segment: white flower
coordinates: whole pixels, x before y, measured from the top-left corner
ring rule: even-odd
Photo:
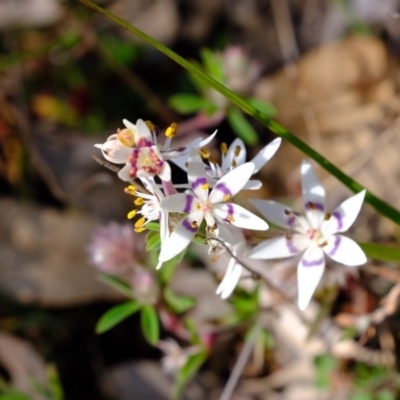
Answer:
[[[126,128],[118,131],[116,134],[110,136],[106,142],[102,144],[97,144],[94,146],[100,148],[104,156],[108,161],[119,164],[127,164],[118,172],[118,176],[125,181],[132,181],[137,178],[148,178],[158,175],[163,181],[171,181],[171,169],[169,165],[166,161],[175,157],[179,157],[188,153],[191,148],[204,146],[210,142],[215,136],[216,132],[205,140],[200,138],[196,139],[187,146],[176,149],[170,149],[171,139],[176,134],[177,124],[172,124],[166,131],[166,140],[163,146],[158,144],[157,139],[157,129],[151,123],[147,123],[140,119],[137,121],[136,125],[124,119],[123,122]]]
[[[209,164],[205,166],[211,187],[213,187],[219,179],[235,168],[245,163],[247,154],[245,146],[241,139],[237,138],[231,144],[228,149],[226,143],[221,143],[221,151],[222,155],[221,160],[221,164],[219,164],[211,157],[211,153],[206,149],[202,149],[201,152],[202,157],[208,160]],[[252,175],[256,174],[273,156],[275,154],[282,142],[281,138],[277,138],[260,150],[260,152],[249,162],[253,163],[255,167]],[[257,180],[249,180],[242,189],[253,190],[259,189],[263,184]],[[183,157],[172,160],[182,169],[187,171],[186,163],[187,159]]]
[[[242,189],[254,171],[254,164],[246,163],[228,173],[217,182],[209,193],[210,184],[203,162],[195,151],[190,154],[188,164],[188,179],[192,189],[191,193],[180,193],[166,197],[161,203],[161,207],[168,212],[184,213],[188,215],[179,222],[170,236],[163,244],[159,258],[159,262],[164,262],[174,257],[188,246],[199,229],[203,219],[206,221],[208,233],[218,237],[218,228],[217,221],[248,229],[265,230],[269,228],[267,223],[242,207],[228,201]]]
[[[242,277],[243,269],[242,265],[234,257],[230,257],[226,271],[224,276],[216,290],[216,294],[220,296],[223,299],[227,299],[233,292]],[[231,251],[235,257],[241,257],[247,255],[249,248],[247,241],[241,230],[221,225],[220,230],[220,238]]]
[[[365,194],[365,190],[351,197],[345,201],[331,213],[326,212],[325,199],[325,192],[308,161],[303,161],[301,169],[302,177],[302,188],[305,207],[305,217],[283,205],[273,201],[261,200],[251,200],[250,202],[262,213],[264,217],[280,227],[291,229],[293,233],[289,233],[284,236],[267,240],[259,244],[250,252],[249,257],[257,259],[272,259],[289,257],[303,253],[297,269],[298,288],[298,303],[300,309],[305,309],[321,279],[325,268],[325,255],[337,262],[349,266],[357,266],[365,263],[367,259],[363,251],[355,241],[337,233],[346,232],[354,222],[361,208]]]

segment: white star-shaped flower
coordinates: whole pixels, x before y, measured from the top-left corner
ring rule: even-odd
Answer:
[[[188,246],[199,229],[204,219],[207,225],[207,233],[218,237],[218,223],[224,223],[247,229],[264,230],[268,229],[268,224],[258,217],[244,208],[236,204],[227,202],[245,186],[254,171],[254,164],[248,163],[241,165],[218,180],[211,192],[209,178],[200,157],[195,150],[189,155],[188,168],[188,178],[192,191],[185,193],[174,194],[165,198],[161,203],[161,207],[168,212],[189,214],[179,222],[172,233],[163,244],[158,261],[164,262],[176,256]]]
[[[259,244],[250,252],[249,257],[257,259],[273,259],[290,257],[303,252],[297,271],[298,285],[298,303],[300,309],[305,309],[321,279],[325,268],[325,255],[337,262],[349,266],[357,266],[363,264],[367,261],[365,254],[356,242],[349,238],[338,234],[347,231],[354,222],[361,208],[365,194],[365,190],[347,199],[332,212],[326,212],[325,197],[325,191],[314,172],[311,165],[308,161],[303,161],[301,168],[303,197],[305,206],[305,217],[282,204],[265,200],[249,200],[266,219],[281,227],[288,229],[292,231],[284,236],[267,240]]]

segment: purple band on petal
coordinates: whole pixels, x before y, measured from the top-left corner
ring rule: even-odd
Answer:
[[[343,219],[340,213],[338,212],[336,212],[332,213],[332,215],[335,219],[336,217],[337,225],[337,231],[341,230],[343,226]]]
[[[286,238],[286,245],[290,253],[295,254],[299,252],[299,251],[294,245],[292,241],[292,240]]]
[[[195,189],[200,186],[203,185],[209,184],[208,183],[208,182],[207,178],[203,177],[199,177],[201,178],[197,178],[192,184],[192,188]]]
[[[318,210],[322,212],[326,209],[325,208],[323,204],[314,202],[308,202],[305,204],[305,208],[308,212],[308,210],[312,210],[314,209]]]
[[[309,261],[303,258],[302,261],[301,260],[303,266],[307,267],[318,266],[323,265],[324,261],[324,258],[319,259],[315,260],[311,260]]]
[[[186,201],[185,206],[183,212],[186,213],[190,213],[192,205],[192,203],[194,199],[194,197],[190,195],[187,195],[186,197]]]
[[[341,242],[341,237],[339,236],[335,236],[335,242],[333,248],[329,251],[328,255],[333,256],[335,254],[339,247]]]
[[[198,228],[197,227],[193,227],[191,223],[188,218],[185,218],[183,221],[183,226],[189,231],[193,232],[197,232]]]
[[[220,191],[225,195],[232,196],[232,193],[228,187],[223,183],[220,183],[215,186],[214,190],[218,190]]]
[[[138,148],[145,147],[150,147],[154,144],[152,142],[143,137],[140,137],[136,143],[136,145]]]

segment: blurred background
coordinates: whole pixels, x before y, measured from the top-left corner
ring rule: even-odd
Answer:
[[[180,67],[109,20],[76,1],[48,0],[0,0],[0,399],[58,399],[83,400],[168,399],[170,381],[162,373],[159,361],[164,352],[147,344],[135,315],[104,335],[95,334],[95,324],[103,313],[112,305],[124,298],[112,288],[99,281],[89,245],[97,229],[113,223],[124,223],[133,201],[113,172],[91,158],[102,154],[92,145],[103,142],[121,126],[123,117],[134,122],[141,117],[164,129],[174,121],[181,125],[177,138],[186,141],[193,132],[206,135],[218,129],[218,141],[231,143],[240,131],[251,156],[275,136],[257,122],[231,112],[226,101],[198,85]],[[224,72],[223,82],[243,96],[259,101],[270,115],[372,191],[396,207],[400,207],[399,119],[400,105],[400,0],[104,0],[96,2],[189,59],[209,67],[219,63]],[[381,323],[372,337],[364,340],[379,349],[384,335],[390,335],[389,348],[396,359],[382,373],[380,360],[367,368],[339,359],[320,359],[320,389],[314,378],[288,374],[294,378],[268,382],[269,375],[284,368],[274,358],[275,347],[259,369],[249,366],[244,376],[252,381],[234,399],[367,399],[388,400],[398,398],[396,371],[398,360],[399,323],[395,316]],[[189,399],[217,399],[239,352],[241,332],[232,332],[221,342],[185,395]],[[264,185],[257,197],[299,196],[299,165],[303,154],[285,142],[272,161],[259,173]],[[203,267],[193,268],[188,264],[175,286],[183,292],[188,284],[197,300],[196,317],[203,322],[217,319],[227,306],[214,295],[216,282]],[[389,286],[381,277],[364,272],[336,304],[335,314],[343,310],[356,316],[374,310]],[[399,230],[365,206],[355,231],[358,239],[388,243],[398,240]],[[333,207],[350,194],[341,184],[318,169]],[[369,387],[365,393],[356,390]]]

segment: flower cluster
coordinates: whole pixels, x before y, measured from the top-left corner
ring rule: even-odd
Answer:
[[[108,161],[124,165],[117,175],[130,184],[125,191],[136,197],[134,201],[136,208],[128,214],[128,218],[138,218],[134,224],[136,232],[143,232],[149,222],[156,221],[160,223],[160,249],[158,268],[185,250],[197,235],[207,240],[212,252],[222,241],[234,256],[229,263],[225,276],[216,291],[223,298],[227,298],[235,288],[242,275],[242,267],[236,257],[246,257],[250,259],[277,259],[301,255],[297,270],[298,282],[298,303],[301,310],[307,306],[323,274],[325,266],[325,255],[333,261],[349,266],[357,266],[366,262],[366,256],[356,242],[342,235],[354,222],[362,206],[365,191],[352,196],[332,212],[326,210],[325,192],[308,161],[303,161],[301,171],[305,214],[301,215],[285,205],[268,200],[250,200],[251,204],[270,222],[289,231],[285,235],[264,241],[251,248],[242,230],[267,230],[269,226],[266,221],[235,201],[235,197],[242,189],[257,190],[262,186],[261,181],[251,179],[277,151],[282,139],[276,139],[266,146],[250,161],[246,163],[246,151],[242,141],[238,138],[228,147],[224,142],[221,146],[221,163],[217,162],[205,146],[215,137],[216,132],[205,139],[196,139],[185,147],[171,148],[171,141],[177,132],[177,125],[173,124],[166,129],[163,143],[159,142],[160,130],[151,123],[139,119],[135,125],[124,119],[125,128],[110,136],[104,144],[96,145]],[[178,185],[173,183],[170,162],[176,164],[187,173],[187,182]]]

